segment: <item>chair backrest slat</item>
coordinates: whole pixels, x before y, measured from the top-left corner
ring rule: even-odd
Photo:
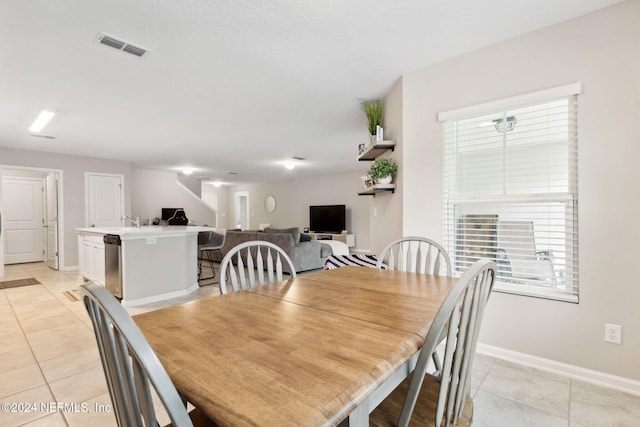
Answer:
[[[258,284],[261,285],[265,283],[267,283],[265,279],[265,274],[264,261],[262,256],[262,252],[258,246],[257,251],[257,264],[256,268],[258,276]],[[251,250],[247,247],[247,251]]]
[[[255,273],[254,260],[248,247],[246,256],[247,262],[246,269],[241,270],[247,273],[248,280],[243,283],[242,289],[246,289],[248,287],[253,287],[257,284]],[[260,256],[259,252],[257,256]],[[240,269],[240,264],[239,267]]]
[[[229,250],[222,260],[220,267],[220,291],[222,295],[231,291],[237,291],[283,280],[283,264],[287,264],[291,277],[296,277],[295,269],[290,258],[284,250],[273,243],[266,241],[249,241],[240,244]],[[245,273],[250,277],[248,285],[243,280]],[[241,253],[245,254],[246,266],[241,257]],[[236,259],[237,275],[232,262]],[[227,281],[231,281],[231,287],[227,286]],[[252,250],[256,257],[254,262]]]
[[[109,291],[96,283],[90,282],[81,286],[84,303],[92,323],[109,391],[118,425],[140,427],[157,425],[157,419],[151,392],[151,386],[155,390],[173,425],[192,427],[192,422],[179,395],[165,370],[142,333],[126,311]]]

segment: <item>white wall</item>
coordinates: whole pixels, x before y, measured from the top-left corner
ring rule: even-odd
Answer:
[[[370,216],[371,253],[378,255],[388,243],[402,236],[403,228],[403,195],[405,191],[403,178],[404,174],[403,147],[403,117],[402,113],[403,91],[403,81],[399,80],[384,99],[384,139],[393,140],[397,143],[394,151],[387,151],[378,158],[392,158],[398,163],[398,172],[393,181],[396,185],[395,193],[380,193],[371,199]],[[372,162],[366,162],[365,168],[369,168]]]
[[[640,1],[627,1],[595,13],[481,50],[405,75],[403,79],[403,173],[404,189],[403,210],[404,234],[427,235],[442,241],[442,128],[435,118],[439,112],[574,82],[583,82],[585,91],[579,98],[579,268],[580,304],[575,304],[496,293],[490,299],[480,340],[484,343],[620,376],[640,381],[640,286],[637,279],[640,231],[636,224],[640,214],[640,200],[636,188],[640,178],[640,129],[637,125],[640,114]],[[621,324],[623,344],[619,346],[603,342],[604,322]]]
[[[62,170],[63,186],[63,198],[59,206],[64,212],[64,228],[62,232],[64,244],[63,250],[64,252],[62,269],[70,267],[78,267],[78,260],[77,235],[75,229],[79,227],[85,227],[85,172],[120,174],[124,176],[125,184],[125,213],[129,214],[131,203],[131,191],[128,185],[130,178],[130,164],[126,162],[108,160],[31,151],[9,149],[0,147],[0,165],[6,165],[16,167],[28,167],[45,169]]]
[[[233,194],[237,191],[249,191],[250,211],[249,228],[257,229],[260,223],[268,223],[275,227],[298,227],[302,231],[303,227],[309,226],[309,205],[346,204],[346,226],[350,233],[356,234],[356,249],[368,251],[370,246],[369,235],[369,212],[371,200],[371,196],[357,196],[357,192],[361,190],[360,171],[309,178],[232,186],[229,191],[230,220],[234,218],[233,205]],[[273,195],[276,200],[276,210],[272,213],[268,213],[264,207],[264,200],[267,195]],[[363,165],[363,172],[368,169],[369,163]]]
[[[131,185],[134,196],[132,202],[132,215],[140,217],[143,224],[147,218],[161,217],[161,208],[184,208],[189,221],[197,225],[202,225],[206,224],[212,226],[216,225],[216,215],[202,200],[178,182],[177,173],[173,172],[136,168],[132,168],[132,176]]]

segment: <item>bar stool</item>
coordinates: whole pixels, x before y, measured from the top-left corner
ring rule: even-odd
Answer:
[[[198,232],[198,283],[201,287],[203,281],[215,278],[215,268],[214,264],[213,253],[217,251],[222,259],[220,250],[224,245],[226,238],[226,234],[227,230],[223,228],[214,228],[210,231],[202,232]],[[212,272],[211,276],[203,277],[202,270],[203,263],[207,263]]]

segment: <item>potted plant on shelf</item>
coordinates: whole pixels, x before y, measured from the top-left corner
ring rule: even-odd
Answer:
[[[389,158],[384,158],[382,159],[376,159],[372,164],[369,171],[369,174],[372,178],[376,184],[387,184],[391,183],[392,177],[397,173],[398,169],[398,165],[393,159]]]
[[[368,123],[368,127],[372,142],[378,141],[379,142],[383,140],[383,108],[381,100],[373,100],[371,101],[366,101],[362,102],[362,108],[365,114]]]

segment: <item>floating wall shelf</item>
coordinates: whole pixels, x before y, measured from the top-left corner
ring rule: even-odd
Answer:
[[[383,140],[385,141],[371,143],[365,150],[365,151],[358,156],[358,161],[372,161],[381,154],[388,150],[394,151],[396,143],[392,140]]]
[[[368,187],[363,191],[358,193],[358,195],[370,195],[375,196],[377,192],[378,193],[383,192],[389,192],[394,193],[395,191],[396,185],[394,184],[375,184],[375,185]]]

